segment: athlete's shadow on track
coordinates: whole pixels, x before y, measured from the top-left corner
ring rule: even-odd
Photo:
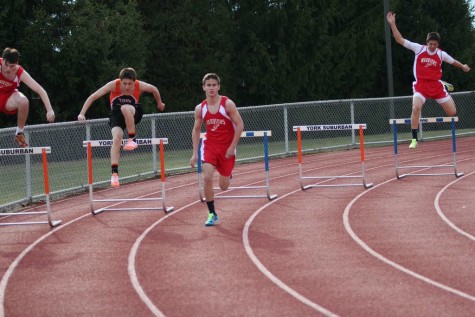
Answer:
[[[289,240],[281,238],[277,238],[267,233],[251,230],[249,232],[249,237],[250,245],[252,249],[262,249],[276,254],[283,255],[289,255],[294,248],[294,243]],[[239,244],[243,244],[242,234],[242,230],[231,231],[220,225],[216,225],[214,228],[225,238],[231,241],[233,241]]]

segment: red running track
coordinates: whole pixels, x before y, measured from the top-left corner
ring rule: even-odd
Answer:
[[[474,201],[475,165],[473,139],[461,138],[458,142],[458,168],[465,176],[420,176],[395,179],[393,147],[366,148],[366,178],[375,186],[365,190],[363,186],[312,188],[302,192],[298,179],[297,157],[270,161],[271,192],[279,195],[277,199],[216,199],[220,220],[215,227],[203,227],[207,208],[198,199],[196,172],[167,178],[167,203],[176,207],[173,212],[166,214],[161,211],[107,211],[95,216],[90,215],[87,194],[52,202],[53,218],[62,220],[61,226],[51,229],[46,225],[2,227],[0,299],[0,316],[471,316],[475,315],[475,226]],[[303,156],[304,176],[361,174],[359,150],[346,151]],[[409,152],[405,146],[400,146],[399,165],[437,165],[453,161],[450,140],[419,144],[418,150]],[[159,179],[95,192],[95,198],[130,198],[160,195]],[[236,166],[233,186],[264,185],[263,162]],[[347,181],[338,179],[327,183],[342,183]],[[100,208],[114,203],[97,203]],[[127,202],[120,207],[137,205]]]

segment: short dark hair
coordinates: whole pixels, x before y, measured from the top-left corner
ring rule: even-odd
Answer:
[[[2,56],[3,60],[11,64],[19,64],[20,54],[16,49],[7,47],[7,48],[4,49]]]
[[[125,68],[120,71],[119,78],[121,80],[126,79],[130,79],[134,81],[136,80],[137,74],[136,76],[136,72],[133,68],[127,67],[129,68]]]
[[[215,79],[218,83],[220,86],[220,80],[219,76],[215,73],[209,73],[205,75],[202,80],[202,85],[204,85],[207,80],[211,79]]]
[[[434,40],[440,43],[440,38],[441,40],[439,33],[435,32],[431,32],[429,33],[428,34],[426,39],[426,43],[432,40]]]

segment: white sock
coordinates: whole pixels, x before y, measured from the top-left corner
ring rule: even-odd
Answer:
[[[24,128],[21,128],[17,127],[16,130],[16,134],[17,134],[24,131]]]

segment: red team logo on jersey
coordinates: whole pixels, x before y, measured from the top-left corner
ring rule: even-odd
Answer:
[[[207,126],[210,131],[216,131],[222,125],[226,125],[226,123],[224,119],[212,118],[208,120],[207,119],[206,124]]]
[[[431,58],[422,58],[421,61],[421,63],[425,64],[425,67],[437,67],[437,61]]]

